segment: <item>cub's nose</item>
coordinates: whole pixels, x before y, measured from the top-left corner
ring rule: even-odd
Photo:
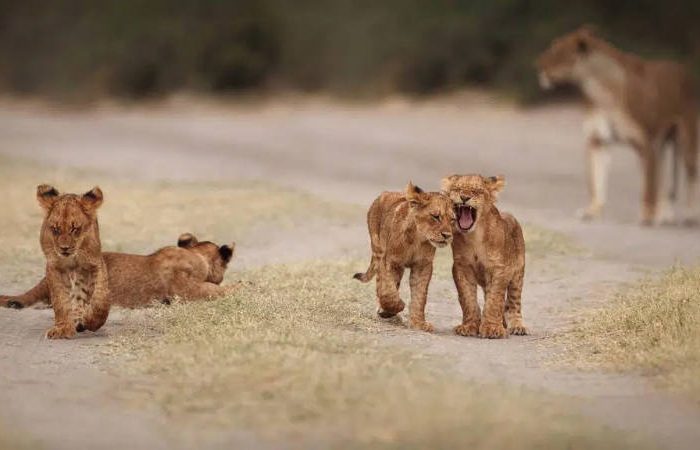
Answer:
[[[450,232],[441,232],[442,237],[447,240],[452,238],[452,233]]]
[[[471,197],[464,195],[460,195],[460,197],[463,203],[464,203],[468,202],[471,198]]]

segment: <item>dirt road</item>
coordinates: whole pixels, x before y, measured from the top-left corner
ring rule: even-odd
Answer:
[[[549,364],[554,350],[540,338],[568,326],[579,311],[599,304],[617,284],[637,278],[647,270],[666,267],[676,262],[695,263],[700,249],[697,229],[637,227],[639,171],[632,153],[622,149],[613,155],[609,208],[603,221],[585,225],[574,218],[574,211],[586,202],[581,129],[582,112],[576,106],[556,106],[526,111],[471,95],[419,104],[395,101],[369,106],[350,106],[321,101],[290,101],[239,106],[178,99],[161,106],[129,109],[109,107],[71,113],[6,102],[0,105],[0,154],[65,167],[98,168],[119,176],[161,180],[213,180],[260,179],[305,190],[330,199],[367,205],[380,190],[401,188],[409,180],[433,190],[443,175],[464,172],[505,175],[508,185],[501,198],[501,207],[515,213],[521,220],[564,233],[588,251],[584,254],[562,257],[559,271],[534,264],[528,273],[523,303],[534,336],[494,342],[461,339],[449,332],[459,314],[449,281],[433,282],[428,313],[437,329],[436,335],[413,333],[387,334],[387,339],[418,344],[430,352],[450,356],[464,376],[479,380],[497,378],[509,384],[520,384],[580,398],[583,412],[629,432],[648,432],[663,448],[694,448],[700,436],[700,408],[656,389],[642,377],[560,369]],[[0,346],[0,422],[26,430],[53,448],[73,448],[88,440],[97,447],[121,448],[139,443],[144,449],[176,445],[166,439],[165,420],[154,411],[123,410],[102,392],[111,378],[94,364],[107,337],[64,343],[48,343],[37,338],[51,320],[50,311],[29,311],[18,317],[14,311],[0,310],[0,334],[5,345]],[[271,240],[254,256],[240,255],[243,265],[261,265],[281,256],[287,260],[368,252],[364,224],[360,218],[356,227],[334,230],[332,234],[305,233],[290,245],[283,236]],[[193,430],[193,439],[212,446],[250,443],[246,434],[201,437]],[[119,327],[120,314],[112,316],[113,327]],[[75,430],[88,430],[76,437]],[[20,286],[2,286],[15,291]]]

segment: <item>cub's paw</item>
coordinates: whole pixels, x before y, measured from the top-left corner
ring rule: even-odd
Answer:
[[[518,335],[520,336],[529,334],[529,333],[526,327],[522,324],[516,324],[514,325],[509,327],[507,332],[511,335]]]
[[[409,324],[409,328],[424,331],[429,333],[434,331],[434,328],[432,324],[428,322],[424,321],[418,321],[410,320]]]
[[[457,335],[466,336],[471,336],[471,337],[479,335],[479,322],[470,322],[472,323],[461,324],[455,327],[454,331]]]
[[[479,333],[480,337],[484,338],[493,339],[498,339],[507,337],[506,329],[503,325],[499,323],[495,324],[482,323],[479,329]]]
[[[377,309],[377,313],[380,318],[390,318],[396,315],[405,309],[405,304],[400,298],[396,301],[380,301],[380,305]]]
[[[55,326],[49,329],[46,334],[46,338],[51,339],[67,339],[72,337],[76,335],[76,331],[75,327],[65,326]]]

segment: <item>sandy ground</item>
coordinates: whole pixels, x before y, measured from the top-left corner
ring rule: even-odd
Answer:
[[[652,229],[636,226],[639,191],[638,165],[630,151],[622,150],[614,154],[609,208],[603,221],[587,225],[574,219],[574,211],[586,202],[581,129],[582,112],[576,106],[556,106],[524,111],[473,94],[462,97],[419,104],[394,101],[379,105],[341,105],[322,101],[292,101],[253,105],[225,105],[180,98],[156,107],[127,109],[112,107],[70,112],[11,102],[0,103],[0,153],[66,167],[99,168],[119,176],[177,180],[269,179],[277,184],[304,189],[327,198],[367,205],[380,190],[401,188],[409,180],[433,190],[445,174],[468,172],[507,175],[508,186],[501,198],[502,209],[513,211],[521,220],[565,233],[586,250],[583,254],[561,256],[552,264],[533,263],[529,269],[523,299],[525,316],[534,335],[500,341],[458,338],[450,331],[460,318],[451,283],[445,279],[432,284],[428,315],[438,330],[432,335],[387,328],[386,340],[403,345],[420,345],[428,352],[449,356],[466,378],[500,381],[573,396],[579,400],[573,407],[628,433],[646,433],[663,448],[696,448],[700,433],[700,407],[655,389],[644,377],[567,369],[550,364],[556,350],[545,337],[568,327],[579,311],[599,305],[617,285],[676,262],[695,263],[700,249],[699,230],[667,227]],[[47,342],[40,338],[51,321],[51,311],[0,311],[0,423],[29,433],[52,448],[72,448],[87,443],[97,448],[166,448],[193,443],[213,447],[264,445],[242,432],[206,434],[191,429],[190,440],[173,442],[166,429],[167,420],[155,411],[124,407],[110,391],[111,377],[98,362],[110,334],[121,325],[118,311],[99,335],[67,342]],[[358,216],[358,226],[325,230],[317,224],[290,240],[286,231],[266,240],[253,254],[239,254],[242,267],[310,258],[369,254],[363,218]],[[2,290],[17,290],[23,286],[2,286]]]

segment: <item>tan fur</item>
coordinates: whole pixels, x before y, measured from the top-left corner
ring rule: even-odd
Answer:
[[[607,184],[607,166],[598,162],[597,154],[612,144],[619,143],[631,146],[637,151],[641,159],[644,184],[642,199],[642,222],[647,225],[658,221],[658,202],[660,179],[659,159],[664,151],[673,151],[674,166],[685,168],[688,208],[695,211],[693,200],[697,179],[697,99],[693,81],[684,66],[670,61],[645,60],[633,54],[622,52],[597,36],[589,27],[583,27],[553,41],[550,47],[536,61],[543,87],[561,83],[572,83],[580,87],[591,105],[591,120],[587,129],[591,202],[584,214],[585,219],[599,216],[605,202],[605,188]],[[672,185],[666,194],[673,203],[677,197],[676,169],[672,168]],[[665,150],[666,144],[671,144],[672,148]]]
[[[370,265],[365,273],[357,273],[353,277],[363,282],[368,282],[377,274],[376,286],[379,316],[385,318],[394,316],[403,310],[405,306],[399,295],[399,286],[406,268],[410,268],[410,282],[411,300],[409,310],[409,327],[430,332],[434,328],[425,319],[425,308],[429,283],[432,275],[434,254],[436,247],[444,247],[451,243],[454,214],[451,202],[446,196],[435,192],[425,192],[409,183],[405,193],[393,192],[383,192],[371,205],[367,217],[372,253]]]
[[[442,189],[453,201],[457,218],[452,246],[454,260],[453,275],[463,313],[462,323],[455,328],[455,333],[466,336],[479,336],[487,338],[506,338],[506,329],[511,334],[523,335],[528,333],[522,319],[521,300],[525,266],[525,245],[521,227],[512,215],[499,212],[495,205],[497,193],[505,186],[503,177],[485,178],[479,175],[453,175],[442,180]],[[462,210],[475,215],[471,228],[465,230],[460,227]],[[485,295],[483,317],[477,301],[477,286],[481,286]]]
[[[133,308],[148,306],[154,302],[167,302],[176,297],[186,300],[192,300],[219,297],[231,292],[235,286],[222,287],[218,285],[223,281],[224,274],[235,250],[235,244],[219,246],[211,242],[199,242],[190,232],[180,236],[177,247],[165,247],[148,256],[104,252],[103,256],[106,264],[109,280],[109,290],[108,299],[111,305]],[[0,305],[21,308],[49,299],[49,291],[46,279],[42,279],[38,285],[21,295],[12,297],[6,296],[0,297]]]
[[[54,187],[42,185],[37,188],[37,198],[45,213],[40,235],[41,248],[46,258],[46,282],[55,315],[55,326],[47,331],[46,336],[51,339],[68,338],[83,330],[96,331],[104,324],[108,316],[110,304],[107,298],[108,290],[108,276],[101,250],[99,231],[96,213],[103,200],[102,191],[97,187],[81,196],[73,194],[60,195]]]

